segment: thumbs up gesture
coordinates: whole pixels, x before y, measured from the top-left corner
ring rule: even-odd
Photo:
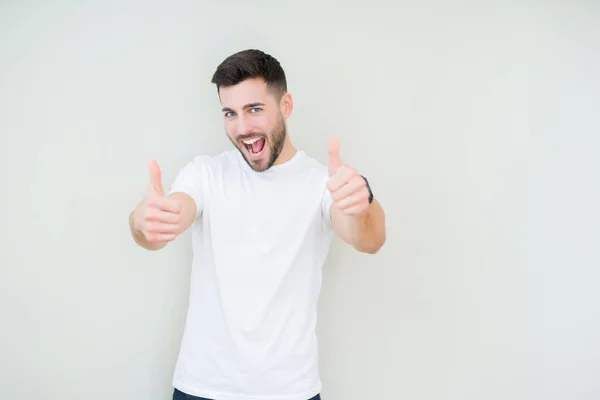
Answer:
[[[149,160],[148,165],[148,170],[150,177],[150,184],[148,190],[147,198],[137,206],[134,215],[134,228],[142,234],[149,243],[165,243],[174,240],[181,231],[180,225],[181,217],[181,204],[179,201],[165,197],[164,191],[161,180],[161,171],[155,160]]]
[[[339,155],[339,142],[337,136],[330,136],[328,144],[328,154],[329,178],[327,186],[332,196],[333,201],[337,208],[345,215],[358,215],[365,211],[369,206],[369,192],[367,188],[365,179],[355,170],[342,162]]]

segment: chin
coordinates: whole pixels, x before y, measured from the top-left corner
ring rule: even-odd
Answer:
[[[266,170],[271,166],[269,165],[270,153],[265,150],[259,155],[249,154],[247,150],[243,148],[238,148],[247,164],[256,172],[261,172]]]

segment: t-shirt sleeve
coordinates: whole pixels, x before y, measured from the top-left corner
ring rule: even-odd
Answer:
[[[202,214],[205,195],[204,190],[204,157],[197,156],[180,170],[171,186],[171,190],[168,194],[179,192],[185,193],[193,199],[197,207],[196,220]]]
[[[327,186],[328,176],[327,169],[322,182],[322,189],[323,191],[321,203],[321,214],[324,222],[327,227],[331,229],[331,223],[330,208],[333,202],[331,194]]]

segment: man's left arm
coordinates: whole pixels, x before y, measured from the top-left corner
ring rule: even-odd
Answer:
[[[361,252],[376,254],[386,241],[385,215],[381,204],[375,199],[366,179],[354,169],[340,161],[339,154],[339,144],[336,137],[331,137],[328,144],[329,162],[329,179],[327,185],[333,201],[330,208],[331,225],[338,236],[357,250]]]

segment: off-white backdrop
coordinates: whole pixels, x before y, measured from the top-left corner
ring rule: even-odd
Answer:
[[[260,48],[276,56],[285,67],[296,106],[289,127],[294,143],[325,163],[327,134],[339,134],[342,158],[368,177],[387,214],[388,242],[377,255],[362,255],[336,240],[325,268],[318,329],[324,400],[395,399],[426,400],[591,400],[600,398],[600,119],[600,7],[597,1],[520,3],[374,1],[350,3],[331,1],[266,2],[135,1],[39,2],[3,1],[0,5],[1,252],[0,399],[165,400],[171,395],[170,381],[186,313],[190,256],[188,234],[158,253],[142,250],[130,239],[126,217],[147,189],[146,159],[153,156],[162,167],[166,186],[195,154],[214,154],[228,148],[211,74],[224,57],[243,48]]]

